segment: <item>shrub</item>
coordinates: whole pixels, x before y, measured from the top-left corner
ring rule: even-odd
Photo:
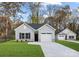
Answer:
[[[79,40],[79,36],[78,36],[76,40]]]

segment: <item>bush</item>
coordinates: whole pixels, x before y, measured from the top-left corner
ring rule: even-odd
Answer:
[[[79,36],[78,36],[76,40],[79,40]]]

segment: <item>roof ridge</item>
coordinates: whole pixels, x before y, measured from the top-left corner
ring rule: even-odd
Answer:
[[[28,23],[24,22],[25,26],[27,24],[32,27],[32,28],[37,29],[44,25],[44,23],[40,24]]]

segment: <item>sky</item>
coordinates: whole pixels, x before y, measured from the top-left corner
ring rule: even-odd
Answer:
[[[53,5],[58,5],[62,6],[69,5],[72,10],[77,8],[78,6],[79,8],[79,2],[45,2],[41,4],[45,6],[50,4]],[[26,8],[22,7],[22,10],[29,12],[25,14],[22,14],[23,18],[22,20],[25,21],[29,20],[28,17],[29,13],[30,13],[28,8]],[[75,13],[75,12],[74,11],[74,13]]]
[[[63,6],[64,5],[69,5],[71,9],[72,8],[73,9],[79,7],[79,2],[61,2]]]

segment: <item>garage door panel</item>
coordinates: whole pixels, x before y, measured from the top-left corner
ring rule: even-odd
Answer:
[[[44,42],[52,41],[52,34],[48,34],[44,33],[40,35],[41,37],[41,41]]]
[[[63,35],[58,35],[58,39],[61,40],[65,40],[65,36]]]
[[[43,34],[53,34],[51,33],[40,33]]]

